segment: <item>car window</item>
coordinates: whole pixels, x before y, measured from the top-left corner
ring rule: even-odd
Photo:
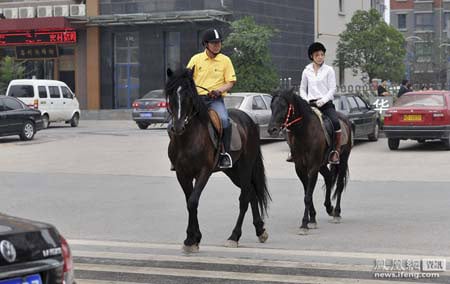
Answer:
[[[224,97],[224,103],[227,109],[228,108],[236,108],[236,109],[240,108],[241,104],[242,103],[244,98],[239,96],[236,96],[228,95]]]
[[[0,112],[3,111],[4,111],[3,100],[5,99],[1,98],[0,99]]]
[[[255,110],[266,110],[267,108],[263,100],[260,96],[256,96],[254,97],[253,98],[252,105],[252,109]]]
[[[63,97],[63,98],[72,99],[73,99],[73,95],[69,89],[67,87],[63,86],[62,85],[61,89]]]
[[[350,111],[355,110],[359,109],[358,108],[358,106],[354,98],[355,97],[347,97],[350,108]]]
[[[50,98],[59,98],[61,97],[59,87],[55,86],[49,86],[48,89],[49,87]]]
[[[421,106],[440,107],[445,106],[444,96],[440,94],[413,94],[407,93],[403,95],[396,101],[394,106],[400,107],[415,106]]]
[[[8,96],[19,98],[32,98],[34,97],[33,86],[31,85],[11,85],[8,92]]]
[[[369,110],[368,109],[367,105],[366,104],[360,97],[356,96],[354,97],[358,106],[360,110],[365,111]]]
[[[38,86],[39,99],[40,98],[47,98],[48,96],[48,94],[45,86]]]
[[[272,96],[268,95],[263,95],[263,98],[268,108],[270,108],[272,99]]]
[[[336,97],[333,99],[333,103],[338,111],[343,109],[342,105],[342,101],[340,97]]]
[[[163,91],[161,90],[153,90],[144,95],[142,98],[147,99],[152,99],[150,98],[159,99],[165,99],[165,96]]]
[[[4,98],[4,110],[7,111],[13,110],[22,109],[24,108],[22,104],[18,101],[14,99],[10,98]]]

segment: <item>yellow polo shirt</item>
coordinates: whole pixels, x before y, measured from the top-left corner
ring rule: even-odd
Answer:
[[[193,78],[196,85],[203,87],[211,91],[216,89],[222,86],[227,83],[236,81],[236,77],[233,65],[229,57],[220,53],[214,58],[209,58],[205,50],[204,52],[193,55],[187,66],[187,67],[192,69],[194,66],[194,74]],[[205,90],[197,87],[197,90],[200,95],[207,95],[208,92]],[[226,96],[226,93],[221,94]]]

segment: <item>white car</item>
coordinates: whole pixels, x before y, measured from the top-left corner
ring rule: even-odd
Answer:
[[[29,79],[22,79],[20,80],[11,80],[7,89],[6,95],[20,99],[22,101],[30,107],[41,111],[43,122],[43,127],[47,128],[50,122],[64,122],[69,123],[73,127],[78,126],[80,115],[79,103],[75,96],[68,86],[64,82],[53,80]]]

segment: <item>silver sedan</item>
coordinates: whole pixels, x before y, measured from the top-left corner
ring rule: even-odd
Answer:
[[[272,137],[267,131],[269,122],[271,117],[271,110],[270,106],[272,98],[270,94],[261,93],[243,92],[241,93],[230,93],[224,97],[225,106],[229,109],[229,108],[233,108],[241,110],[247,113],[252,119],[259,127],[260,137],[262,139],[284,139],[283,133],[276,137]]]

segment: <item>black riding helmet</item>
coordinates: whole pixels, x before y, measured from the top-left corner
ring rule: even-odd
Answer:
[[[222,42],[223,40],[221,33],[216,29],[207,29],[203,34],[202,41],[202,43],[205,47],[208,42]]]
[[[324,51],[322,52],[326,53],[326,49],[324,45],[322,43],[318,42],[315,42],[311,44],[308,49],[308,56],[310,60],[313,60],[313,53],[319,51]]]

